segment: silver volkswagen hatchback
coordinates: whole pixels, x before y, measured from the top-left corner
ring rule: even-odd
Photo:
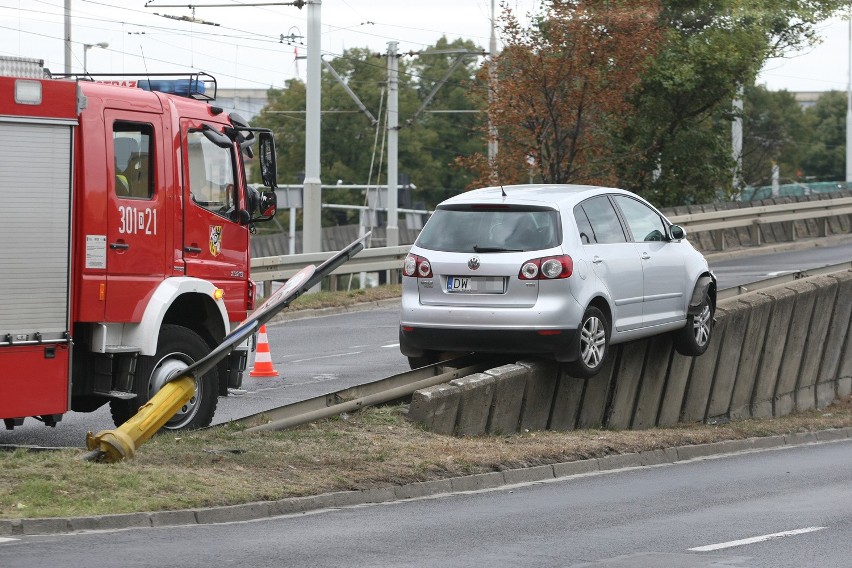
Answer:
[[[703,256],[685,239],[685,232],[638,195],[619,189],[578,185],[518,185],[486,188],[463,193],[439,204],[404,261],[402,303],[399,333],[401,350],[413,368],[434,362],[444,353],[506,353],[544,356],[566,363],[571,375],[591,377],[601,369],[610,345],[671,331],[677,351],[694,357],[705,352],[710,340],[716,296],[716,280]]]

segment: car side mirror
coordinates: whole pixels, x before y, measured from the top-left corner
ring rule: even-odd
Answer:
[[[686,236],[686,232],[681,226],[677,225],[672,225],[669,230],[670,235],[673,240],[683,240]]]

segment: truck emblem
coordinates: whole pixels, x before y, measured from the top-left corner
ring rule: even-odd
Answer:
[[[221,250],[222,226],[211,226],[210,229],[209,250],[213,256],[217,256],[220,254]]]
[[[479,257],[473,256],[475,257],[470,258],[467,263],[468,267],[472,270],[477,270],[480,266],[480,261]]]

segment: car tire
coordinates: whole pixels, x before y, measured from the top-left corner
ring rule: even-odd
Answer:
[[[165,380],[191,364],[206,356],[211,350],[205,341],[194,331],[178,325],[164,325],[159,333],[157,353],[153,356],[139,356],[137,363],[134,382],[135,398],[127,400],[114,400],[109,403],[114,423],[119,426],[135,415],[138,411],[163,385]],[[196,380],[194,396],[162,427],[167,430],[187,430],[201,428],[209,425],[212,421],[218,401],[218,366]]]
[[[687,315],[685,327],[673,333],[674,346],[677,352],[685,356],[700,356],[706,351],[710,343],[713,325],[714,307],[711,299],[705,295],[697,313]]]
[[[566,364],[566,369],[571,376],[586,378],[594,376],[601,370],[609,350],[609,341],[610,335],[608,322],[605,315],[597,308],[590,306],[585,311],[578,329],[579,335],[579,348],[576,360]]]

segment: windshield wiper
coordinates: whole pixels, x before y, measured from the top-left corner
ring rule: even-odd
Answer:
[[[501,247],[481,247],[475,244],[473,248],[475,252],[483,253],[500,252],[523,252],[523,249],[513,249]]]

